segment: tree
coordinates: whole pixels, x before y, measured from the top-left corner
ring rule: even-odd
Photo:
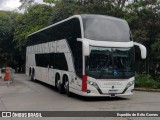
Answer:
[[[15,48],[15,43],[13,42],[14,32],[15,30],[16,16],[19,14],[15,12],[5,11],[0,11],[0,67],[5,66],[12,64],[16,64],[15,61],[15,50],[14,46]]]
[[[36,4],[34,5],[29,7],[27,11],[23,14],[18,15],[17,20],[17,24],[16,29],[14,35],[14,40],[16,43],[16,47],[19,51],[20,55],[17,57],[20,63],[20,65],[25,63],[25,55],[27,39],[27,36],[32,33],[36,31],[49,25],[48,20],[49,20],[51,15],[52,7],[44,4]]]
[[[150,68],[150,67],[153,62],[153,59],[155,59],[153,56],[152,51],[154,47],[155,49],[155,45],[158,40],[160,24],[160,1],[156,0],[151,1],[147,0],[148,1],[142,0],[138,0],[128,5],[126,10],[127,10],[125,17],[125,18],[128,22],[131,28],[133,36],[134,41],[140,42],[144,44],[147,48],[147,62],[146,66],[148,73]],[[158,54],[159,53],[156,53],[157,55],[154,56],[158,56]],[[152,46],[153,48],[150,47]]]
[[[123,8],[119,8],[115,5],[116,1],[104,0],[98,1],[100,0],[85,0],[85,4],[84,1],[79,0],[78,2],[67,2],[61,1],[55,4],[54,8],[53,6],[52,16],[50,22],[52,24],[66,18],[76,14],[98,14],[114,16],[118,17],[123,18],[125,13],[122,9]],[[55,1],[53,0],[49,0],[51,2]],[[48,1],[48,0],[46,0],[44,1]]]
[[[24,9],[25,11],[33,4],[35,0],[20,0],[21,4],[22,3],[19,7],[20,10]]]
[[[26,43],[27,37],[29,34],[49,25],[48,23],[48,19],[49,20],[51,15],[52,7],[44,4],[36,4],[28,8],[28,12],[25,12],[25,13],[18,16],[17,19],[18,24],[16,28],[14,40],[18,42],[19,42],[19,46],[24,47],[23,45],[27,44]]]

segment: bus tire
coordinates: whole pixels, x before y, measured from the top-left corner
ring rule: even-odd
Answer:
[[[31,66],[29,69],[29,76],[31,76]]]
[[[68,97],[71,97],[71,94],[69,90],[69,81],[67,79],[65,82],[65,90]]]
[[[29,80],[34,81],[34,77],[31,73],[30,78],[31,79]]]
[[[64,84],[64,88],[67,95],[69,98],[71,95],[71,94],[69,90],[69,81],[67,76],[65,76],[64,81],[65,79]]]
[[[64,83],[61,83],[60,78],[60,76],[57,72],[56,77],[56,79],[55,86],[58,90],[60,94],[64,93],[64,88],[62,84]]]
[[[55,88],[58,89],[59,88],[59,84],[60,76],[57,72],[56,74],[55,77]]]
[[[31,81],[35,81],[34,77],[35,73],[35,70],[33,68],[30,76]]]
[[[60,94],[64,93],[64,89],[62,84],[60,83],[62,82],[57,83],[59,84],[58,89],[58,90]],[[59,79],[59,81],[60,81],[60,80]]]

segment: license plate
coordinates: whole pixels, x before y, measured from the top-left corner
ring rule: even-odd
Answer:
[[[117,93],[119,91],[117,90],[109,90],[108,93]]]

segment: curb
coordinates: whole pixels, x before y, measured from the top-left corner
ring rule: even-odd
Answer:
[[[153,92],[160,92],[160,89],[156,89],[146,88],[137,88],[133,89],[136,91],[140,91]]]

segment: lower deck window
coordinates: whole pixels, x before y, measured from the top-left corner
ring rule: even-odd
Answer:
[[[64,70],[68,71],[68,67],[65,55],[63,54],[65,53],[50,53],[46,54],[36,54],[35,56],[36,62],[36,66],[43,67],[49,67],[55,69]]]

